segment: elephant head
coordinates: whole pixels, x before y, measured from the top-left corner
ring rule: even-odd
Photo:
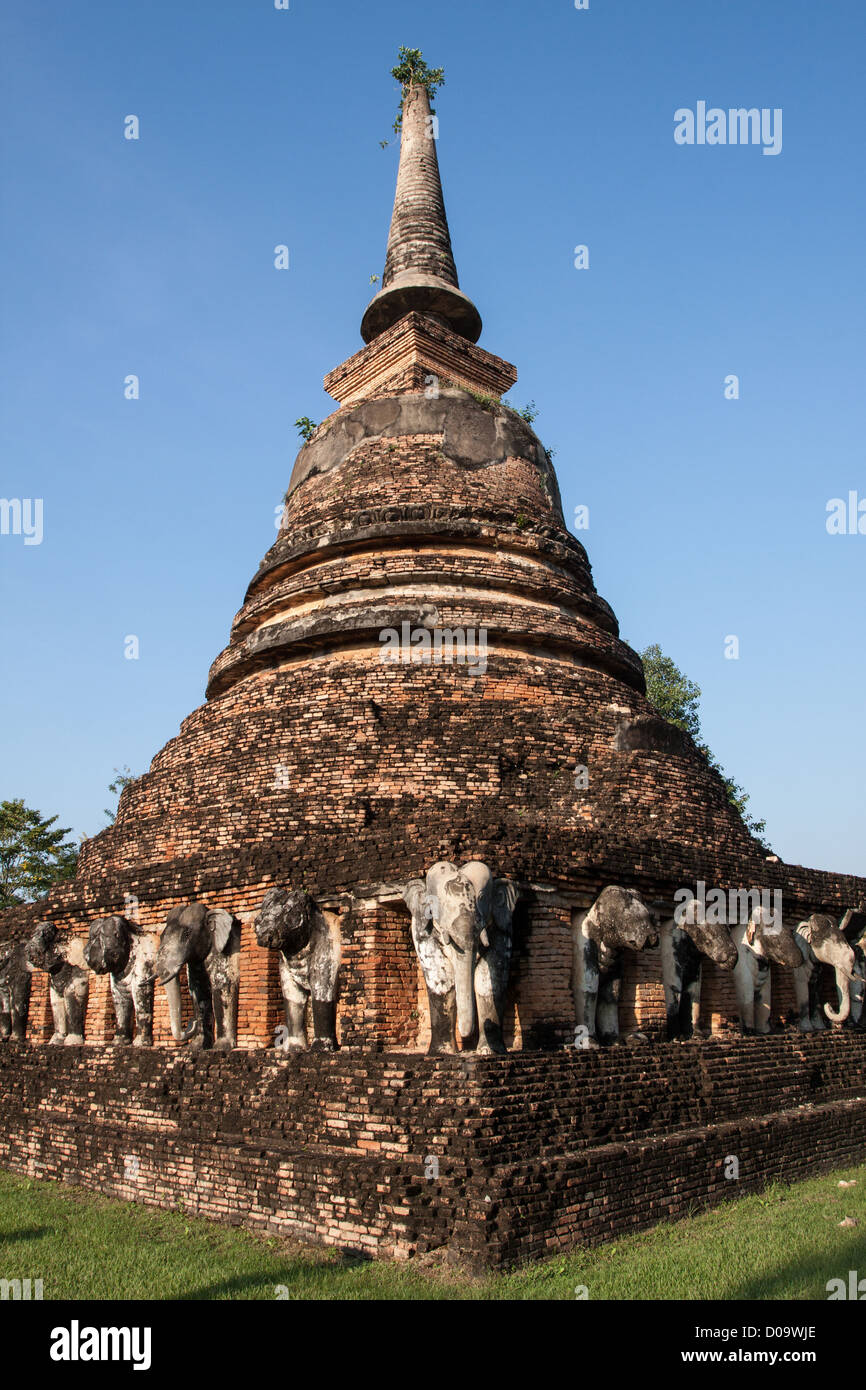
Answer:
[[[826,1017],[835,1023],[843,1022],[849,1017],[851,1001],[850,994],[852,981],[862,979],[855,972],[855,958],[854,949],[843,932],[829,915],[816,913],[798,925],[797,932],[806,942],[814,959],[833,968],[840,1002],[837,1011],[828,1003],[823,1004]]]
[[[138,932],[138,928],[121,915],[116,915],[95,919],[90,924],[88,938],[84,948],[84,958],[90,970],[97,975],[121,975],[129,962],[133,935]]]
[[[207,1021],[201,1018],[202,1010],[199,1000],[209,988],[203,965],[214,949],[219,953],[224,952],[229,942],[233,924],[232,915],[221,909],[211,909],[201,902],[174,907],[169,913],[159,941],[155,965],[157,979],[165,986],[169,1009],[171,1031],[175,1041],[183,1041],[208,1031]],[[191,992],[196,1006],[195,1017],[185,1030],[182,1026],[180,985],[178,976],[185,965],[187,969]]]
[[[312,897],[304,890],[290,890],[276,886],[266,893],[254,925],[258,946],[281,951],[288,956],[295,956],[308,945],[312,935],[316,905]]]
[[[725,970],[733,970],[738,960],[737,948],[726,926],[714,920],[708,921],[704,904],[697,898],[692,898],[676,910],[674,917],[675,923],[691,940],[700,953]]]
[[[783,969],[794,969],[802,965],[802,956],[791,929],[784,925],[779,914],[759,904],[751,911],[745,934],[745,941],[755,957],[775,964]]]
[[[58,928],[49,922],[43,921],[38,923],[27,944],[26,951],[27,961],[32,969],[43,971],[50,975],[57,975],[67,963],[66,956],[62,948],[62,939]]]
[[[638,892],[633,889],[607,885],[601,892],[584,918],[583,929],[585,936],[612,955],[623,949],[639,950],[658,946],[658,930],[652,915]]]

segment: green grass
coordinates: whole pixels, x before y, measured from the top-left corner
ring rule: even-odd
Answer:
[[[292,1299],[574,1299],[577,1286],[585,1285],[590,1299],[826,1299],[826,1282],[856,1269],[866,1278],[866,1166],[785,1187],[777,1186],[686,1220],[620,1239],[607,1246],[555,1258],[505,1274],[473,1279],[441,1267],[364,1261],[188,1217],[181,1211],[162,1211],[100,1197],[74,1187],[0,1173],[0,1278],[43,1278],[45,1299],[274,1299],[277,1285],[285,1285]],[[838,1179],[856,1179],[856,1187],[839,1189]],[[848,1215],[859,1223],[841,1230],[838,1223]]]

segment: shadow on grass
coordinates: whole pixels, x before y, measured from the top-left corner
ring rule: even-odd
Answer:
[[[367,1253],[348,1250],[329,1260],[296,1260],[285,1266],[244,1274],[179,1295],[170,1301],[208,1301],[232,1296],[257,1287],[269,1292],[267,1296],[277,1301],[277,1290],[286,1289],[290,1299],[294,1285],[302,1298],[308,1293],[311,1284],[319,1284],[324,1287],[331,1285],[338,1286],[344,1277],[372,1264],[371,1258]]]
[[[858,1235],[856,1240],[841,1242],[838,1254],[823,1253],[796,1259],[772,1272],[759,1275],[734,1289],[726,1296],[733,1300],[757,1301],[790,1298],[790,1288],[805,1285],[811,1290],[805,1296],[821,1301],[828,1298],[826,1286],[830,1279],[843,1278],[847,1286],[849,1269],[857,1269],[862,1272],[860,1277],[866,1277],[866,1235]]]
[[[0,1230],[0,1248],[7,1244],[37,1239],[54,1234],[51,1227],[32,1227],[7,1232]]]

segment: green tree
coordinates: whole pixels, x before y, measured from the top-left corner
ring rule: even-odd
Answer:
[[[402,119],[405,99],[410,87],[415,84],[424,86],[429,97],[431,114],[434,112],[433,101],[438,89],[445,81],[443,68],[430,69],[424,59],[420,50],[401,46],[398,55],[398,63],[392,70],[392,76],[401,84],[402,95],[397,117],[394,124],[394,133],[400,133],[402,126]]]
[[[73,878],[76,870],[79,847],[65,838],[71,833],[70,828],[55,828],[56,816],[43,819],[39,812],[25,806],[23,799],[0,802],[0,909],[29,902],[45,894],[53,884]]]
[[[768,852],[772,851],[764,836],[767,821],[754,819],[747,809],[750,798],[741,785],[729,776],[703,740],[700,722],[699,703],[701,695],[700,687],[688,678],[662,650],[658,644],[651,644],[641,654],[646,678],[648,699],[662,717],[689,734],[712,767],[718,772],[725,786],[730,804],[736,809],[748,830]]]
[[[121,769],[113,768],[116,776],[108,785],[108,790],[119,799],[124,789],[136,779],[128,766],[124,765]],[[105,808],[104,813],[110,824],[115,822],[117,810],[116,805],[114,809]]]

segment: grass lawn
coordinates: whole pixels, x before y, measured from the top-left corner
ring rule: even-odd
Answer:
[[[866,1278],[866,1166],[785,1187],[777,1186],[688,1219],[620,1239],[605,1247],[555,1258],[509,1273],[474,1279],[433,1265],[366,1262],[281,1239],[224,1227],[174,1211],[162,1211],[104,1198],[67,1185],[26,1179],[0,1171],[0,1278],[43,1278],[45,1299],[274,1299],[277,1285],[285,1286],[291,1299],[574,1299],[576,1286],[584,1285],[591,1299],[826,1299],[826,1282],[856,1269]],[[839,1228],[844,1216],[856,1220],[855,1227]],[[856,1180],[856,1187],[839,1188],[838,1180]]]

